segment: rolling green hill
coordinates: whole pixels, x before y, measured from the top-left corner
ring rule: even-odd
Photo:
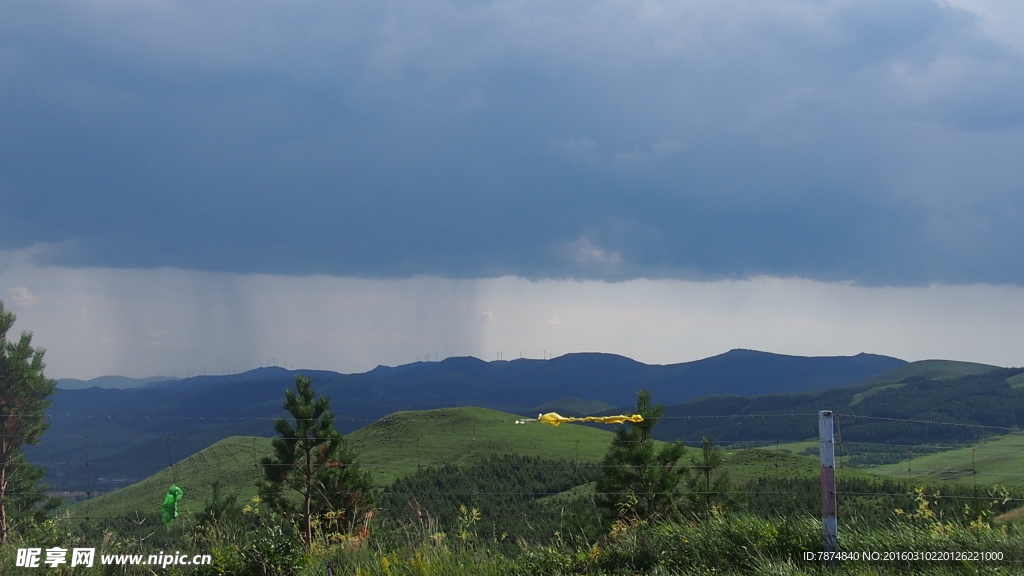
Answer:
[[[817,434],[817,414],[819,410],[832,410],[842,417],[842,437],[847,443],[904,444],[968,444],[998,432],[998,428],[1024,427],[1024,388],[1014,385],[1024,370],[1019,368],[990,368],[981,373],[957,375],[958,371],[980,369],[978,365],[940,361],[921,362],[917,374],[892,383],[897,374],[875,383],[796,394],[753,396],[711,396],[665,407],[665,419],[654,433],[657,438],[667,441],[676,438],[691,440],[707,435],[722,443],[749,442],[797,442],[815,438]]]
[[[1013,433],[984,440],[973,445],[926,455],[918,456],[897,463],[869,468],[868,471],[895,477],[947,482],[973,483],[976,479],[979,485],[1000,484],[1010,486],[1024,486],[1024,434]]]
[[[850,407],[855,406],[861,402],[878,394],[887,390],[894,390],[906,386],[906,382],[900,382],[898,383],[882,385],[873,387],[863,392],[853,395],[848,405]]]
[[[1006,380],[1011,386],[1013,388],[1017,388],[1024,387],[1024,373],[1010,378]]]
[[[883,372],[864,381],[859,385],[872,388],[900,383],[909,378],[916,377],[922,377],[929,380],[952,380],[966,375],[981,374],[999,368],[996,366],[978,363],[944,360],[922,360],[908,363]]]
[[[401,496],[408,493],[435,517],[452,523],[460,503],[480,508],[491,531],[514,533],[503,513],[516,509],[520,515],[528,511],[532,527],[525,532],[537,537],[561,529],[566,509],[587,519],[595,513],[590,498],[594,488],[586,476],[595,470],[584,465],[600,461],[613,437],[610,431],[583,426],[514,425],[516,416],[476,407],[395,413],[346,437],[360,455],[360,462],[374,473],[377,483],[392,493],[380,503],[392,513],[408,512]],[[270,438],[232,437],[214,444],[143,481],[70,508],[73,518],[120,519],[138,514],[157,524],[157,509],[169,484],[176,483],[186,491],[179,510],[184,517],[198,513],[211,494],[210,482],[220,481],[223,494],[236,495],[238,507],[257,494],[256,481],[263,475],[258,460],[271,452]],[[819,504],[817,458],[794,454],[817,444],[810,442],[754,449],[722,448],[723,466],[737,490],[745,492],[742,505],[754,513],[769,515],[777,513],[814,514]],[[908,483],[904,464],[859,470],[848,467],[836,471],[842,489],[857,495],[844,497],[844,508],[884,523],[894,508],[910,505],[909,491],[920,482],[932,486],[957,480],[969,492],[963,468],[970,463],[970,449],[921,457],[912,464],[917,472]],[[975,448],[979,472],[994,472],[979,479],[979,484],[1006,483],[1024,473],[1024,465],[1013,460],[1024,448],[1024,436],[1018,435],[985,441]],[[510,466],[519,475],[503,474],[489,481],[479,473],[482,466]],[[540,492],[541,496],[516,496],[516,482]],[[960,474],[924,474],[924,469],[960,470]],[[683,458],[686,463],[699,456],[699,450],[690,447]],[[570,475],[580,475],[581,485],[573,487]],[[565,492],[544,497],[552,489]]]
[[[610,431],[581,426],[514,425],[518,416],[481,408],[452,408],[448,409],[395,413],[351,434],[346,437],[358,454],[361,465],[371,470],[377,483],[385,485],[422,467],[470,464],[490,455],[513,454],[585,462],[596,462],[604,455],[613,435]],[[120,517],[138,510],[156,510],[169,484],[177,483],[187,494],[180,508],[184,513],[197,512],[211,493],[210,482],[219,480],[224,494],[238,494],[240,502],[256,495],[256,482],[262,475],[258,459],[271,454],[271,439],[259,437],[231,437],[206,448],[140,482],[71,507],[73,516],[95,518]]]
[[[1024,389],[1013,386],[1022,375],[1020,369],[992,369],[984,373],[955,377],[958,372],[980,370],[984,365],[938,361],[918,362],[917,374],[895,383],[884,379],[875,384],[790,395],[709,397],[666,408],[665,419],[654,432],[661,439],[713,437],[719,444],[772,441],[804,441],[816,436],[818,409],[836,409],[843,413],[842,437],[846,442],[845,464],[859,467],[889,464],[905,458],[903,444],[920,444],[920,450],[938,451],[937,444],[962,446],[983,440],[993,431],[983,427],[909,424],[886,419],[914,419],[1010,427],[1016,425],[1024,412]],[[394,413],[348,435],[349,440],[382,487],[422,467],[470,464],[488,456],[509,454],[592,463],[602,458],[612,437],[610,427],[514,425],[515,415],[486,409],[465,407]],[[219,479],[226,493],[248,498],[255,494],[254,484],[261,474],[257,461],[270,452],[270,439],[235,436],[200,450],[142,482],[74,507],[76,516],[121,515],[136,508],[147,509],[160,500],[167,486],[176,481],[189,495],[186,503],[194,507],[208,496],[210,481]],[[1006,482],[1022,471],[1011,467],[990,469],[993,476],[984,482]],[[871,470],[898,476],[906,469],[904,462]],[[146,454],[153,458],[172,447],[157,441]],[[932,466],[924,459],[920,469],[955,469],[953,465]],[[737,480],[746,475],[739,463],[732,463]],[[268,422],[263,422],[253,433],[270,433]],[[856,444],[877,446],[855,451]],[[935,480],[947,480],[948,473],[937,474]],[[792,450],[798,456],[806,447]],[[113,461],[134,461],[126,457]]]
[[[185,496],[179,505],[179,514],[186,515],[201,511],[204,503],[211,495],[211,483],[219,480],[223,494],[237,495],[239,504],[257,495],[256,481],[263,475],[257,464],[259,459],[271,453],[271,439],[258,437],[231,437],[214,444],[141,481],[115,491],[97,496],[89,501],[79,502],[69,507],[70,515],[76,519],[99,519],[133,517],[136,510],[142,518],[159,519],[158,509],[166,491],[171,484],[176,484],[184,490]]]
[[[481,408],[464,407],[424,411],[395,413],[349,435],[349,440],[359,453],[361,463],[372,470],[378,483],[385,484],[414,471],[419,467],[471,463],[487,455],[517,454],[555,459],[578,460],[582,462],[595,462],[603,457],[612,438],[611,427],[606,430],[574,425],[554,427],[536,424],[514,425],[519,416]]]
[[[512,454],[583,463],[600,461],[612,440],[611,431],[576,425],[553,427],[542,425],[514,425],[517,416],[482,408],[453,408],[393,414],[347,436],[348,441],[358,454],[361,465],[371,470],[378,485],[384,486],[421,468],[449,465],[470,465],[490,456]],[[187,493],[180,510],[185,514],[197,512],[210,494],[212,481],[219,481],[224,494],[235,494],[240,503],[257,495],[256,483],[262,474],[258,460],[271,452],[271,439],[259,437],[230,437],[198,452],[140,482],[70,507],[74,516],[95,518],[122,517],[136,510],[155,510],[169,485],[176,482]],[[731,476],[740,483],[761,476],[815,476],[818,471],[816,459],[783,453],[779,455],[753,450],[729,450],[724,454]],[[686,458],[698,453],[691,447]]]
[[[862,472],[916,482],[974,484],[989,486],[995,484],[1013,487],[1024,487],[1024,433],[1010,433],[1004,435],[994,436],[976,443],[959,447],[927,446],[903,447],[903,459],[886,465],[859,467]],[[810,441],[779,444],[777,448],[783,452],[796,454],[817,453],[818,441]],[[775,450],[777,447],[766,447],[765,450]],[[922,454],[921,450],[928,450],[932,453]],[[911,458],[906,458],[909,450]]]
[[[487,458],[508,454],[539,457],[553,461],[595,463],[604,456],[612,437],[612,432],[585,426],[514,425],[517,416],[480,408],[453,408],[393,414],[347,436],[352,447],[358,452],[361,465],[371,470],[378,485],[385,486],[422,468],[452,465],[457,467],[475,465]],[[179,506],[183,516],[198,512],[211,494],[211,482],[219,481],[224,494],[237,495],[239,505],[257,494],[256,483],[262,476],[259,459],[271,453],[271,439],[261,437],[231,437],[200,451],[140,482],[70,507],[75,518],[123,518],[136,512],[153,517],[167,487],[174,482],[187,494]],[[735,482],[742,484],[761,478],[778,480],[818,478],[818,459],[770,450],[727,450],[723,453],[726,469]],[[684,461],[698,455],[698,449],[688,448]],[[848,474],[868,477],[873,475],[850,470]],[[578,489],[572,494],[589,492],[586,488]]]
[[[855,406],[862,401],[886,390],[898,389],[906,385],[905,380],[915,378],[936,381],[947,381],[954,380],[963,376],[985,373],[1000,367],[985,364],[944,360],[926,360],[913,362],[894,368],[868,379],[860,385],[869,389],[854,395],[848,406]]]

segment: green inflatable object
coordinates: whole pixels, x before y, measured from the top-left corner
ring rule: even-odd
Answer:
[[[178,501],[182,498],[184,494],[183,490],[176,485],[171,485],[161,506],[161,518],[163,522],[169,524],[178,516],[177,505]]]

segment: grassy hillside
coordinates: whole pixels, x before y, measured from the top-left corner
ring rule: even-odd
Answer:
[[[113,492],[101,495],[87,502],[78,502],[70,507],[71,517],[96,519],[119,518],[131,515],[137,510],[142,517],[158,518],[158,510],[168,487],[175,483],[185,491],[185,498],[179,503],[179,513],[187,515],[202,510],[204,501],[208,499],[211,493],[210,482],[220,481],[223,494],[237,495],[240,504],[257,494],[256,482],[263,474],[257,465],[259,458],[271,454],[271,442],[270,438],[248,437],[232,437],[221,441],[141,481]]]
[[[454,408],[414,412],[400,412],[384,418],[347,436],[350,443],[357,450],[361,464],[371,470],[378,484],[385,485],[422,467],[469,464],[490,455],[515,454],[587,462],[597,462],[605,453],[612,437],[610,431],[575,425],[551,426],[513,424],[518,416],[480,408]],[[271,439],[259,437],[233,437],[221,441],[131,486],[72,506],[72,514],[77,517],[103,518],[123,516],[137,510],[156,510],[168,486],[175,482],[187,493],[180,509],[186,513],[198,511],[211,492],[210,482],[219,480],[224,494],[238,494],[240,502],[256,495],[255,483],[263,475],[257,461],[271,453]]]
[[[812,479],[817,481],[820,477],[820,464],[817,454],[813,457],[794,454],[784,448],[778,450],[774,447],[759,449],[722,449],[723,462],[721,470],[727,472],[734,486],[739,487],[760,479],[769,479],[781,482]],[[841,478],[872,479],[879,479],[880,475],[869,471],[844,468],[839,473]],[[559,499],[582,494],[592,494],[594,487],[594,482],[574,488],[566,493],[547,497],[553,499]],[[699,457],[700,448],[690,447],[684,455],[683,462],[691,465],[691,458]],[[813,444],[817,451],[817,442]]]
[[[901,383],[908,378],[921,377],[931,380],[951,380],[964,376],[974,374],[981,374],[999,368],[996,366],[978,363],[943,360],[924,360],[909,363],[889,370],[865,380],[861,385],[871,388]]]
[[[900,383],[882,385],[873,387],[863,392],[858,393],[853,396],[848,405],[849,406],[855,406],[864,400],[872,397],[884,391],[898,389],[907,385],[901,381]]]
[[[515,425],[515,415],[479,408],[455,408],[393,414],[347,436],[359,454],[361,464],[372,471],[378,484],[385,486],[420,469],[429,467],[475,465],[489,457],[514,454],[567,462],[592,463],[601,460],[612,438],[612,431],[574,425],[559,426]],[[198,512],[211,493],[210,482],[220,481],[224,493],[237,495],[240,503],[256,494],[255,483],[263,475],[257,461],[271,452],[270,438],[233,437],[217,443],[136,484],[71,507],[74,517],[122,517],[138,509],[153,514],[170,484],[176,483],[187,492],[181,507],[184,514]],[[815,453],[817,442],[803,442],[751,450],[724,448],[724,468],[737,486],[759,481],[771,490],[790,490],[790,485],[816,481],[819,471],[817,457],[800,455],[809,448]],[[1017,458],[1024,449],[1024,436],[1016,435],[987,440],[975,447],[979,484],[1024,484],[1024,464]],[[970,481],[971,449],[963,449],[917,457],[912,461],[913,479],[933,482]],[[848,467],[842,471],[842,478],[868,480],[883,475],[902,480],[906,478],[906,461],[894,465],[858,470]],[[698,456],[698,449],[688,448],[685,460]]]
[[[870,472],[903,478],[911,476],[915,479],[949,482],[973,483],[976,479],[978,484],[1001,484],[1011,486],[1024,486],[1024,434],[1014,433],[992,438],[967,447],[914,457],[897,463],[866,469]],[[977,470],[976,475],[971,472]]]
[[[886,390],[901,388],[906,385],[904,381],[910,378],[923,378],[928,380],[947,381],[974,374],[982,374],[998,368],[997,366],[977,363],[942,360],[923,360],[897,367],[870,378],[860,385],[868,387],[868,389],[853,396],[848,406],[854,406],[866,399]]]
[[[957,371],[980,369],[982,365],[929,361],[923,363],[919,373],[894,383],[889,380],[846,388],[835,388],[809,393],[745,397],[741,396],[712,396],[665,407],[665,419],[655,432],[657,438],[667,440],[678,438],[690,440],[709,435],[721,443],[750,442],[798,442],[817,437],[817,414],[819,410],[832,410],[842,415],[842,438],[849,443],[904,444],[969,443],[978,441],[996,432],[994,428],[1024,427],[1024,388],[1016,387],[1009,380],[1019,378],[1024,369],[989,368],[984,373],[956,376]],[[909,421],[927,421],[935,424],[924,424]]]
[[[384,486],[421,468],[442,466],[475,464],[486,457],[513,454],[582,463],[600,461],[612,440],[612,431],[577,425],[514,425],[517,416],[480,408],[453,408],[415,412],[398,412],[346,436],[356,450],[361,464],[372,471],[378,484]],[[182,513],[195,513],[210,495],[212,481],[219,480],[224,494],[236,494],[241,502],[256,495],[256,482],[263,475],[258,460],[271,453],[271,439],[259,437],[231,437],[204,449],[142,481],[117,491],[94,498],[88,503],[77,503],[72,508],[73,516],[95,518],[120,517],[138,510],[156,510],[169,484],[177,483],[187,494],[181,505]],[[760,477],[816,477],[818,469],[817,459],[770,451],[728,450],[724,454],[727,468],[734,480],[741,483]],[[698,450],[690,447],[685,458],[697,455]]]
[[[742,484],[761,477],[770,477],[783,479],[790,478],[818,478],[820,473],[820,464],[817,458],[796,455],[781,451],[752,449],[734,450],[726,449],[723,453],[724,468],[734,483]],[[688,449],[686,460],[699,455],[699,448]]]
[[[574,425],[554,427],[538,424],[514,425],[519,416],[481,408],[464,407],[414,412],[397,412],[347,436],[360,455],[361,462],[372,470],[379,484],[386,484],[421,467],[470,463],[489,455],[514,454],[590,462],[598,461],[605,453],[612,438],[611,427],[606,430]]]
[[[776,479],[783,482],[796,479],[818,479],[820,475],[820,464],[818,458],[796,455],[784,450],[777,451],[774,447],[770,449],[722,449],[723,462],[721,470],[727,472],[731,481],[737,487],[762,478]],[[591,482],[560,494],[544,497],[553,501],[563,501],[579,496],[593,494],[595,483]],[[843,471],[844,476],[862,478],[874,478],[878,476],[869,472],[848,469]],[[699,447],[689,447],[684,455],[683,462],[691,465],[691,458],[699,457]]]

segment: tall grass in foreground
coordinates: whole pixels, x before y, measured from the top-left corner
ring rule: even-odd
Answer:
[[[213,566],[158,569],[113,567],[36,569],[53,575],[115,575],[156,574],[209,576],[213,575],[372,576],[577,576],[701,574],[737,574],[771,575],[1024,574],[1024,534],[1018,528],[990,528],[979,522],[971,523],[904,515],[885,527],[858,525],[855,519],[844,522],[840,529],[840,549],[847,552],[1002,552],[1002,562],[958,561],[878,561],[840,562],[832,568],[819,561],[804,561],[804,552],[821,550],[821,524],[812,518],[764,518],[746,515],[714,515],[698,523],[683,523],[618,525],[609,533],[593,541],[554,539],[545,545],[477,537],[474,516],[472,510],[462,510],[454,531],[442,532],[432,519],[403,527],[374,524],[368,533],[320,537],[308,551],[300,546],[296,536],[280,526],[267,525],[245,530],[207,530],[194,536],[189,552],[214,554]],[[82,545],[79,539],[55,523],[48,523],[43,532],[0,548],[0,574],[34,573],[14,567],[16,547],[29,546]],[[104,534],[104,541],[85,544],[127,554],[139,550],[131,535]]]
[[[372,543],[358,549],[339,547],[327,551],[307,570],[306,574],[350,574],[362,576],[465,575],[635,575],[656,576],[672,574],[936,574],[1024,574],[1024,535],[1015,528],[993,529],[946,523],[942,526],[903,520],[886,528],[860,528],[852,521],[841,531],[841,549],[848,552],[1002,552],[1003,562],[955,561],[876,561],[840,562],[833,568],[820,561],[804,561],[804,552],[821,550],[821,524],[813,519],[766,519],[750,516],[718,517],[696,523],[622,526],[592,543],[557,542],[544,546],[521,545],[515,553],[500,552],[498,542],[474,542],[435,533],[394,546]]]

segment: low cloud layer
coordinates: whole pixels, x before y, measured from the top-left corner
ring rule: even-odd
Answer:
[[[43,268],[14,264],[0,268],[0,293],[32,294],[35,299],[3,299],[18,318],[14,331],[34,331],[35,344],[47,348],[48,376],[86,378],[109,374],[141,376],[237,372],[268,364],[354,372],[420,360],[468,355],[486,359],[540,358],[574,352],[610,352],[650,363],[672,363],[712,356],[736,347],[799,355],[852,355],[863,351],[911,359],[941,358],[1024,366],[1019,342],[1024,341],[1024,287],[978,285],[881,288],[768,277],[723,281],[638,280],[617,282],[551,280],[534,282],[512,277],[478,280],[427,278],[381,280],[212,273],[168,269],[142,270]],[[15,282],[29,285],[23,292],[13,286]]]
[[[405,278],[421,275],[452,278],[604,279],[669,278],[704,280],[794,276],[867,285],[1024,284],[1024,47],[1017,4],[978,0],[676,1],[524,2],[441,0],[372,2],[111,2],[3,3],[0,19],[0,249],[30,251],[34,266],[191,269],[220,273]],[[17,286],[44,297],[36,287],[15,280]]]

